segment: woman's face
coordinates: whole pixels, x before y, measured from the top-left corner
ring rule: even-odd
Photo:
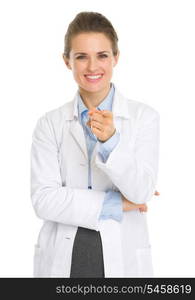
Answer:
[[[82,33],[72,38],[71,44],[70,59],[64,58],[66,64],[68,68],[72,70],[74,78],[78,85],[80,89],[86,92],[91,93],[101,93],[107,90],[108,91],[110,87],[110,83],[112,76],[113,71],[113,67],[117,64],[118,59],[118,55],[116,56],[113,55],[111,41],[102,33],[95,33]]]

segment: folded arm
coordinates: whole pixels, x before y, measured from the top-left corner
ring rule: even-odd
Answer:
[[[38,217],[44,220],[48,220],[70,225],[85,227],[91,229],[98,230],[99,217],[106,192],[84,189],[79,189],[62,186],[62,183],[58,158],[58,149],[52,129],[52,127],[46,116],[42,116],[38,121],[35,129],[33,133],[31,151],[31,198],[34,209]]]

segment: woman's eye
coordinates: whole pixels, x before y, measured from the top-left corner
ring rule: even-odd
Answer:
[[[107,58],[109,56],[105,54],[100,54],[99,57],[102,58]]]
[[[81,60],[82,60],[87,58],[87,56],[81,55],[79,56],[77,56],[76,59]],[[97,57],[102,58],[106,58],[109,56],[106,54],[101,54]]]
[[[80,56],[76,57],[76,59],[83,59],[87,57],[85,56]]]

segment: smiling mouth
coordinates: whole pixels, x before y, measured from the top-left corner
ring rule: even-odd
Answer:
[[[85,75],[84,75],[87,80],[87,81],[92,82],[96,82],[100,80],[103,76],[103,74],[87,74]]]

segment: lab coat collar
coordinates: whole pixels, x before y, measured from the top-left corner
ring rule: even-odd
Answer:
[[[129,116],[127,102],[125,101],[126,99],[119,91],[114,84],[115,91],[113,99],[113,103],[112,110],[114,117],[120,117],[122,118],[129,119]],[[68,120],[78,119],[78,96],[79,96],[78,92],[77,92],[74,97],[74,99],[70,102],[69,103],[68,110],[66,104],[65,105],[66,109],[65,110],[65,119]]]
[[[113,98],[115,90],[114,91],[114,86],[111,82],[111,86],[108,94],[102,101],[98,106],[97,109],[102,110],[108,110],[112,111],[112,106]],[[84,103],[82,98],[78,92],[78,107],[79,115],[83,115],[81,114],[85,111],[88,111],[88,109]]]

